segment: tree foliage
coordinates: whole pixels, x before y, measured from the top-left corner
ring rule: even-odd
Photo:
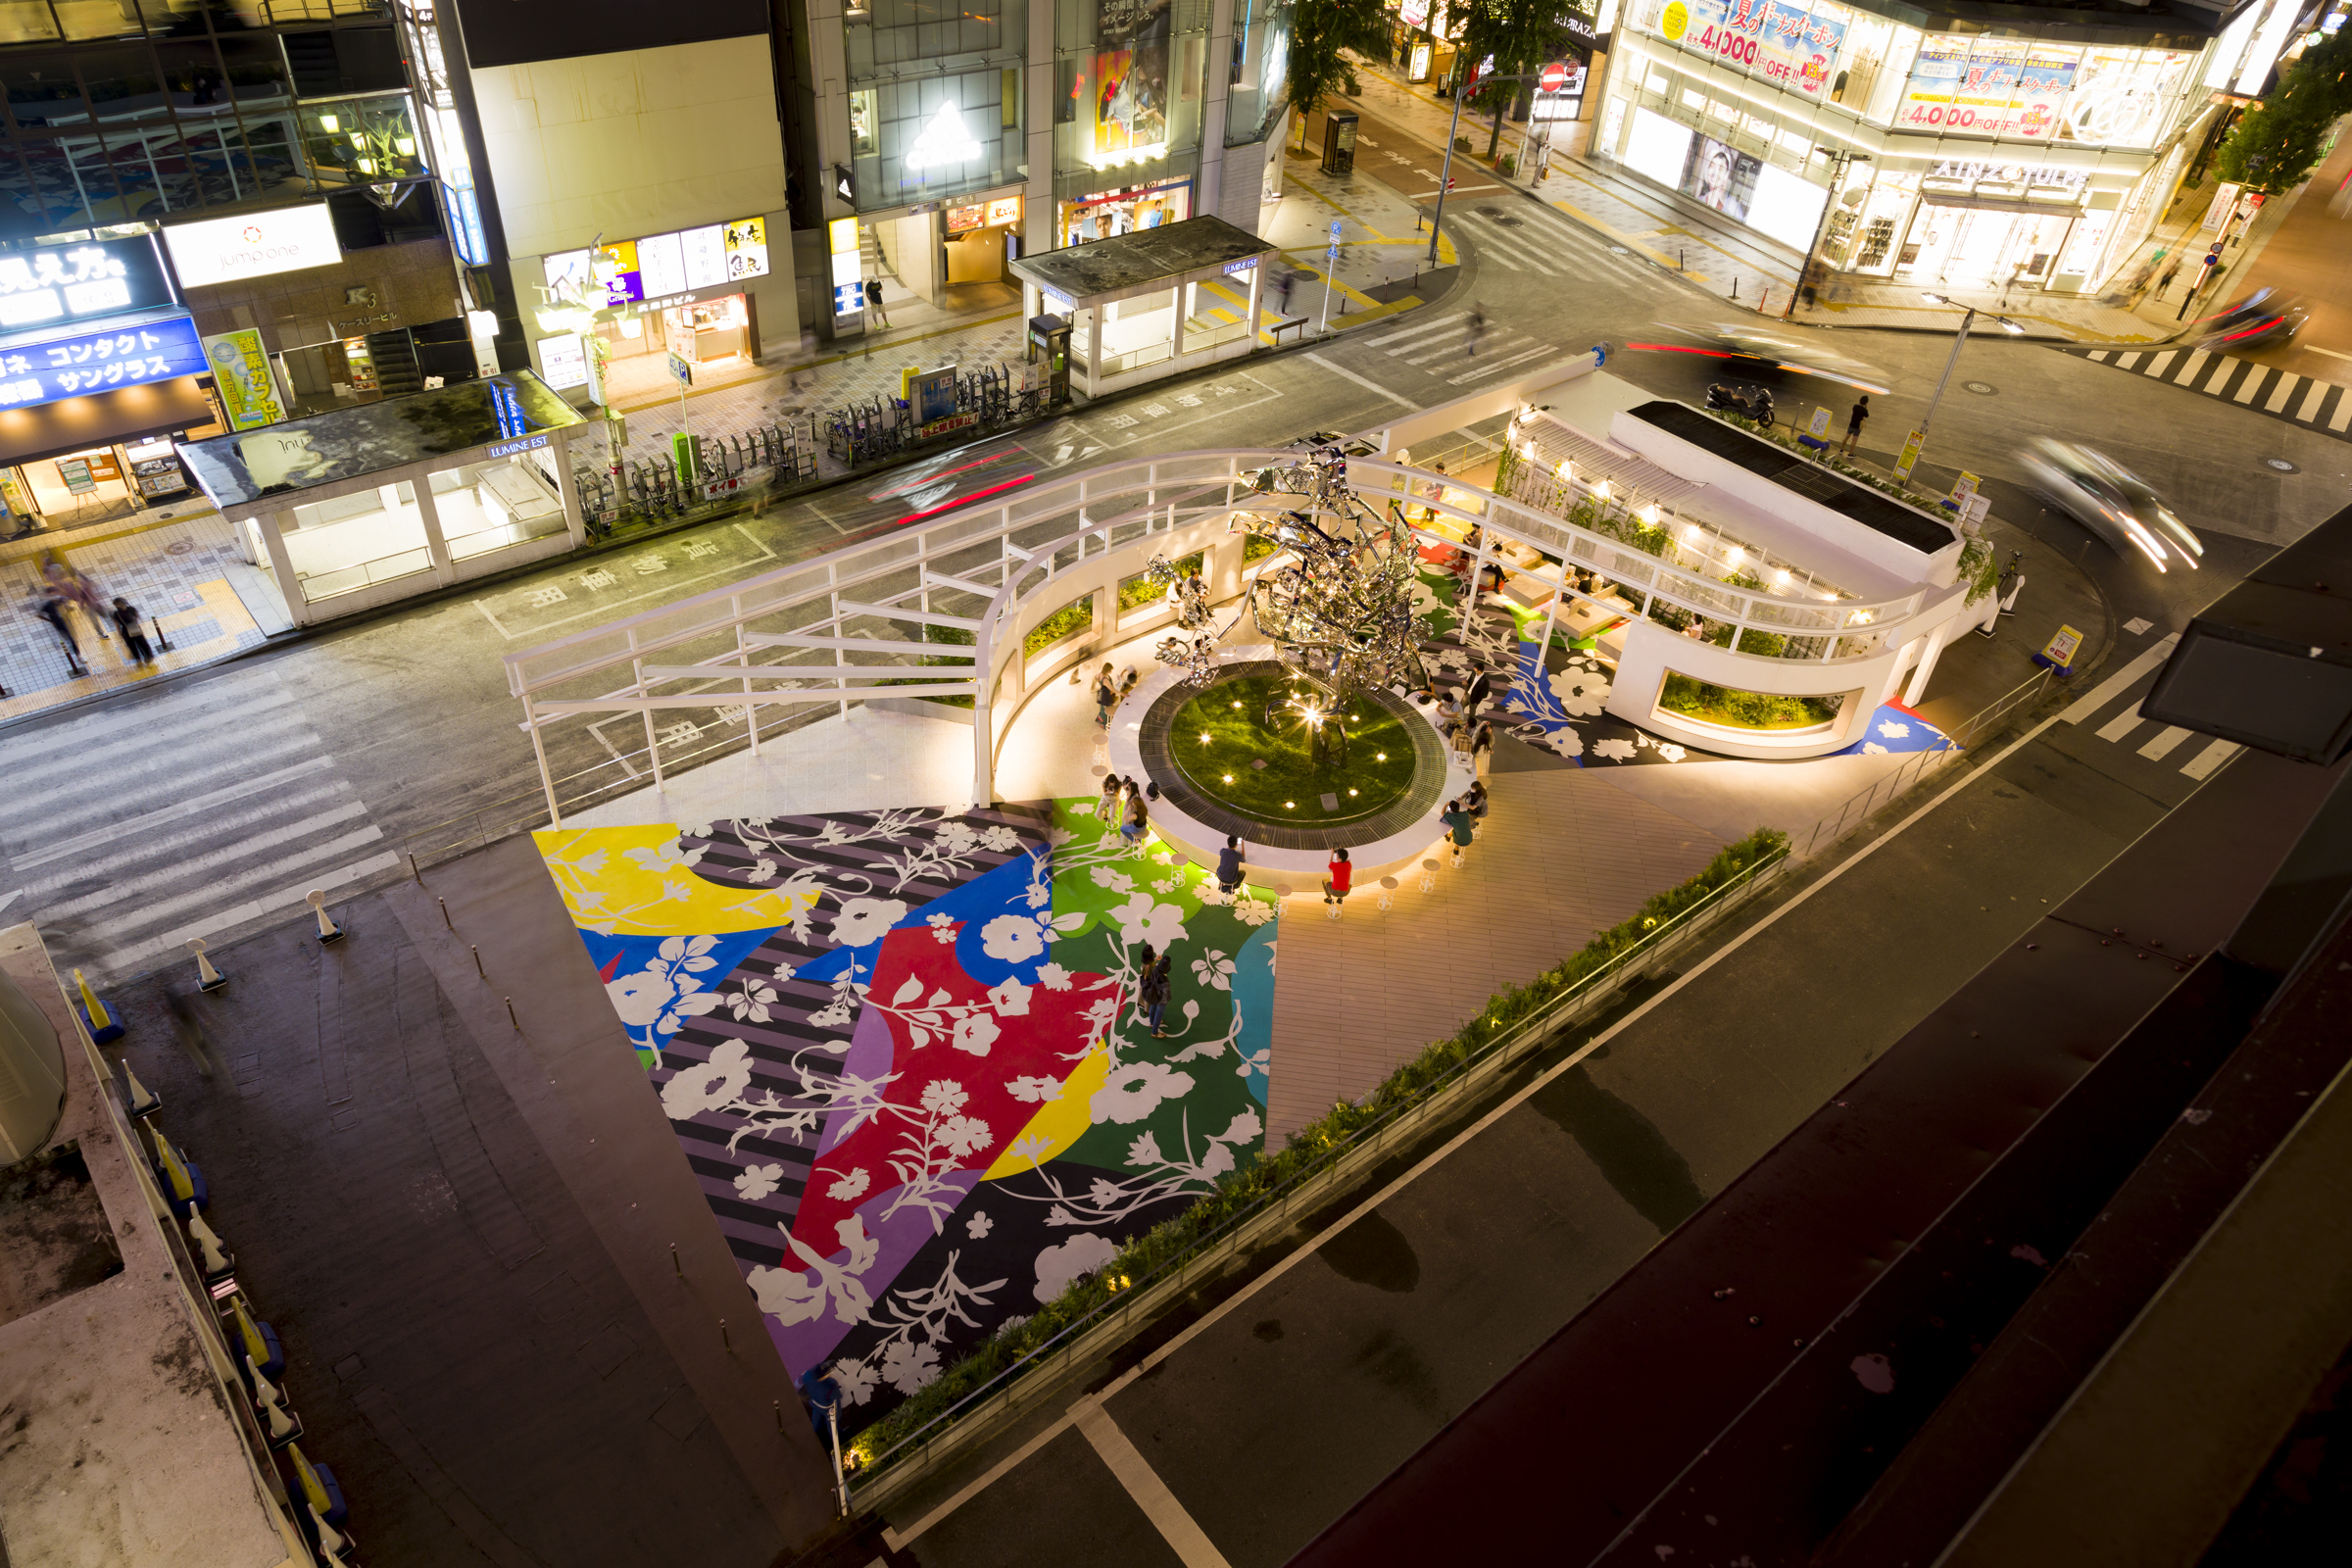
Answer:
[[[2259,107],[2245,113],[2214,158],[2221,178],[2241,183],[2251,190],[2277,196],[2300,185],[2323,156],[2333,122],[2352,111],[2352,27],[2325,37],[2283,73],[2278,86]]]
[[[1521,75],[1568,52],[1569,37],[1560,20],[1567,8],[1558,0],[1442,0],[1447,30],[1460,27],[1459,58],[1463,74],[1491,56],[1495,76]],[[1499,136],[1502,112],[1526,84],[1515,81],[1498,81],[1475,91],[1464,106],[1495,115],[1495,137]]]
[[[1344,52],[1382,53],[1387,47],[1388,27],[1380,0],[1306,0],[1290,8],[1291,36],[1285,84],[1288,101],[1299,119],[1303,137],[1305,120],[1328,97],[1360,87],[1354,65]]]

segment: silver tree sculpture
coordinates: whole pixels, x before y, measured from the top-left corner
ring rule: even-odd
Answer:
[[[1337,447],[1323,447],[1291,464],[1270,466],[1251,476],[1255,495],[1298,494],[1304,505],[1273,512],[1236,511],[1233,528],[1269,539],[1290,553],[1290,563],[1260,575],[1245,605],[1292,673],[1290,705],[1312,725],[1322,716],[1337,712],[1365,692],[1395,684],[1427,685],[1418,646],[1431,635],[1427,620],[1413,612],[1411,593],[1418,553],[1409,529],[1400,518],[1384,521],[1359,500],[1347,480],[1346,458]],[[1161,662],[1183,667],[1191,684],[1205,685],[1215,677],[1205,588],[1161,558],[1149,565],[1154,581],[1178,585],[1179,626],[1190,636],[1171,636],[1156,651]]]

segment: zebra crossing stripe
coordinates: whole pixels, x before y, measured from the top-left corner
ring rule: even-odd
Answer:
[[[2103,350],[2089,351],[2087,358],[2095,362],[2105,363],[2109,357],[2109,351]]]
[[[2281,412],[2290,398],[2295,387],[2302,378],[2297,374],[2281,372],[2281,376],[2275,384],[2276,389],[2263,406],[2266,412],[2275,413]]]
[[[2179,374],[2173,378],[2175,384],[2185,387],[2192,387],[2212,356],[2205,349],[2192,350],[2185,358]]]
[[[2193,732],[2179,726],[2167,726],[2138,750],[2138,755],[2147,760],[2161,761]]]
[[[2162,378],[2165,371],[2180,352],[2176,350],[2167,350],[2157,354],[2149,363],[2142,373],[2152,377]]]
[[[2272,368],[2248,363],[2247,372],[2231,400],[2241,405],[2251,405],[2263,384],[2272,374]]]
[[[2110,742],[2119,742],[2142,721],[2139,703],[2133,703],[2096,731],[2098,739]]]
[[[2316,380],[2309,382],[2309,389],[2295,417],[2303,421],[2313,420],[2332,383]]]
[[[2347,391],[2345,395],[2339,398],[2328,423],[2328,427],[2331,432],[2343,433],[2352,422],[2352,391]]]
[[[2141,356],[2137,351],[2123,354],[2116,362],[2117,368],[2127,369],[2132,368]]]
[[[2202,385],[2195,388],[2209,395],[2221,396],[2227,383],[2245,362],[2238,361],[2226,356],[2217,356],[2212,359],[2213,372],[2207,376]]]
[[[1422,336],[1459,322],[1467,314],[1466,310],[1458,310],[1430,320],[1365,340],[1375,346],[1396,343]],[[1389,350],[1393,354],[1398,351]]]
[[[1470,370],[1448,378],[1448,384],[1456,385],[1497,372],[1552,352],[1552,346],[1545,344],[1539,344],[1533,348],[1508,358],[1479,366]]]
[[[2215,740],[2179,770],[2193,780],[2202,781],[2243,748],[2237,744],[2224,740]]]

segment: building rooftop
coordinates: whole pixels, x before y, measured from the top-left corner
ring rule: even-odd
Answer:
[[[179,453],[205,492],[221,509],[354,479],[510,439],[525,440],[553,429],[583,424],[584,417],[527,369],[384,400],[255,429],[178,444]]]
[[[1014,273],[1077,305],[1142,292],[1195,274],[1219,270],[1235,263],[1277,252],[1280,248],[1215,216],[1200,216],[1175,223],[1011,261]]]

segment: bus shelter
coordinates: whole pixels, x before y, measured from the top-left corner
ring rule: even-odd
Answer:
[[[179,445],[177,451],[199,485],[235,528],[245,560],[263,570],[298,626],[353,613],[573,550],[586,538],[566,443],[586,422],[563,398],[524,369]]]
[[[1280,247],[1212,215],[1012,261],[1010,269],[1025,284],[1029,317],[1047,308],[1060,313],[1073,326],[1075,377],[1088,397],[1098,397],[1253,351],[1266,262]]]

